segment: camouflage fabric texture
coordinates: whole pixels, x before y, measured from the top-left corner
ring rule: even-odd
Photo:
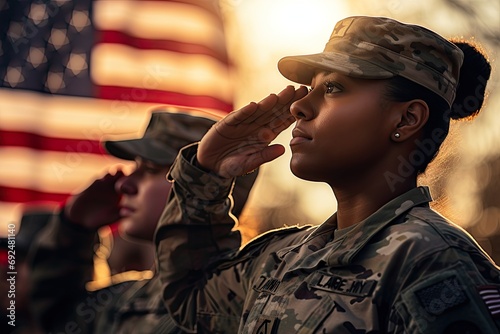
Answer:
[[[168,315],[161,297],[161,284],[157,275],[151,279],[126,281],[111,285],[105,288],[90,292],[85,289],[85,283],[92,280],[94,248],[97,240],[96,233],[75,226],[65,222],[61,215],[55,214],[33,245],[30,255],[31,269],[31,308],[36,319],[47,333],[175,333],[180,333]]]
[[[381,79],[393,77],[399,75],[425,87],[440,96],[451,105],[455,97],[459,76],[459,70],[463,62],[463,52],[455,45],[429,29],[416,25],[402,23],[393,19],[382,17],[354,16],[343,19],[337,23],[322,53],[306,55],[283,57],[278,64],[278,69],[289,80],[309,86],[316,70],[336,71],[349,76],[370,79]]]
[[[196,147],[183,150],[169,175],[176,190],[170,202],[171,210],[165,211],[158,231],[177,231],[183,240],[172,237],[156,239],[159,253],[160,275],[169,312],[183,331],[194,333],[284,333],[497,333],[500,328],[500,320],[494,309],[498,304],[486,304],[487,297],[500,295],[500,270],[466,231],[449,222],[430,208],[428,203],[432,200],[427,187],[418,187],[392,200],[367,219],[348,229],[337,230],[336,214],[315,228],[287,228],[266,233],[248,244],[228,259],[223,259],[215,266],[202,265],[218,253],[215,245],[223,243],[228,234],[220,233],[222,222],[228,232],[230,223],[228,201],[223,198],[230,191],[231,185],[211,174],[204,173],[191,164]],[[197,221],[203,232],[182,222]],[[192,198],[203,198],[203,203],[195,203]],[[193,188],[192,184],[205,185]]]

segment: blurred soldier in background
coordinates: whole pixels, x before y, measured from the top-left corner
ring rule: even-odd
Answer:
[[[0,328],[2,333],[30,334],[43,333],[37,325],[33,318],[29,305],[29,278],[31,274],[27,257],[31,245],[38,234],[47,224],[51,216],[51,212],[49,208],[37,207],[26,207],[23,211],[22,218],[20,224],[15,224],[17,230],[13,238],[4,237],[0,239],[0,302],[2,323]]]
[[[157,223],[170,193],[171,183],[164,178],[180,149],[190,143],[198,141],[215,122],[213,118],[201,117],[185,113],[173,113],[156,110],[152,115],[148,126],[142,138],[126,140],[103,142],[107,151],[118,158],[136,161],[136,169],[127,176],[119,169],[95,181],[84,191],[71,197],[51,219],[50,223],[37,241],[32,254],[32,306],[37,319],[46,331],[81,331],[81,333],[103,333],[130,332],[153,333],[171,325],[167,312],[163,304],[159,276],[147,277],[127,277],[127,273],[120,274],[120,279],[110,280],[110,286],[90,292],[85,289],[85,285],[92,277],[92,260],[96,243],[96,230],[119,220],[119,230],[125,237],[152,243]],[[258,173],[239,178],[235,189],[233,214],[238,216],[241,212]],[[228,250],[238,248],[241,240],[236,232],[233,239],[227,244]]]

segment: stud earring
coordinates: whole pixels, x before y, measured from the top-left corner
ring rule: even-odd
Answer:
[[[400,135],[397,131],[394,135],[395,138],[400,138]]]

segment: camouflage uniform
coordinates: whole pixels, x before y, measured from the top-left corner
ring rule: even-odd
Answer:
[[[499,306],[500,270],[467,232],[449,222],[429,207],[431,198],[427,187],[418,187],[392,200],[362,222],[347,229],[337,230],[336,214],[316,228],[291,228],[269,232],[249,243],[229,260],[209,269],[205,264],[230,235],[233,222],[228,214],[229,206],[226,195],[230,192],[231,182],[200,170],[193,165],[196,145],[183,150],[167,177],[174,182],[173,195],[160,222],[157,237],[160,277],[165,288],[164,296],[171,315],[187,331],[202,333],[476,333],[498,333],[500,320],[494,310]],[[488,304],[489,297],[494,297],[492,304]]]
[[[137,281],[126,281],[92,292],[86,292],[85,283],[92,279],[94,249],[97,239],[97,234],[65,221],[61,215],[54,215],[49,224],[41,233],[40,237],[33,246],[31,255],[32,277],[32,293],[31,306],[38,320],[46,330],[55,333],[178,333],[166,311],[161,296],[161,287],[157,274],[153,278]]]

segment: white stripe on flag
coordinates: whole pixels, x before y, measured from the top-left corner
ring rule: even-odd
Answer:
[[[212,48],[219,44],[222,50],[226,49],[224,32],[221,25],[221,21],[205,9],[193,5],[173,2],[149,1],[95,1],[94,6],[94,26],[100,30],[108,30],[125,31],[136,37],[152,39],[175,40],[202,45]]]
[[[218,98],[227,103],[231,103],[233,94],[233,88],[231,83],[228,79],[229,75],[228,67],[208,55],[188,54],[159,50],[142,50],[118,44],[99,44],[94,47],[91,57],[92,61],[91,76],[95,83],[102,86],[136,87],[140,89],[169,91],[192,95],[203,95]]]

